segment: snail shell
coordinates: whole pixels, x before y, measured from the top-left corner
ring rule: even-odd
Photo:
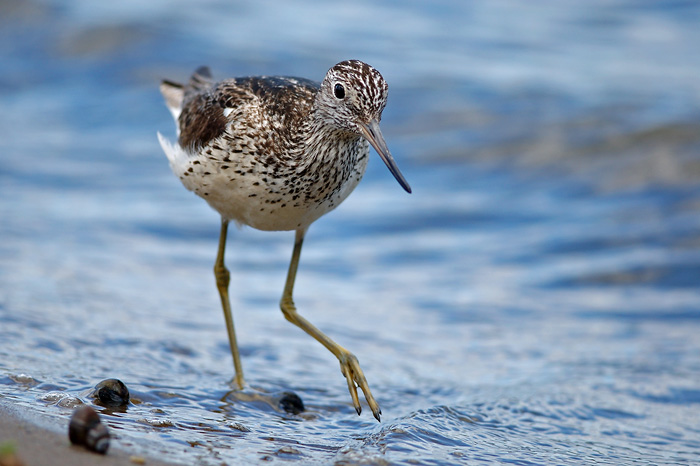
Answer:
[[[105,425],[100,422],[99,416],[93,408],[86,405],[77,408],[72,415],[69,425],[69,438],[71,442],[76,445],[81,445],[92,451],[102,454],[106,453],[109,446],[110,439],[110,435]]]
[[[105,379],[97,384],[92,394],[102,405],[110,407],[126,406],[129,402],[130,397],[129,390],[123,382],[117,379],[111,378],[113,379]]]
[[[295,415],[304,412],[305,408],[302,400],[296,393],[292,392],[283,392],[280,397],[278,403],[279,407],[284,411],[290,414],[294,414]]]

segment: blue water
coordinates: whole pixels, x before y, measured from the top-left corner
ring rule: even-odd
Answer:
[[[185,464],[297,463],[302,464],[694,464],[700,455],[700,79],[698,55],[700,8],[695,2],[425,2],[255,2],[64,2],[15,0],[0,2],[0,404],[14,406],[40,425],[63,432],[75,404],[90,403],[89,390],[103,378],[119,377],[132,391],[132,403],[124,412],[98,408],[113,434],[115,448]],[[382,124],[384,136],[415,193],[406,195],[374,154],[364,181],[342,206],[313,225],[307,236],[295,292],[299,311],[358,357],[384,414],[380,425],[366,408],[358,418],[333,355],[283,319],[278,306],[294,235],[232,229],[228,247],[232,301],[247,380],[259,393],[292,390],[303,398],[308,411],[295,417],[231,390],[232,366],[212,272],[219,217],[172,176],[154,133],[175,133],[156,86],[161,78],[184,80],[198,65],[209,64],[215,75],[284,74],[320,79],[332,63],[358,57],[378,68],[391,86]]]

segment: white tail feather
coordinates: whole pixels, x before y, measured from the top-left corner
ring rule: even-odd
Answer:
[[[162,148],[169,160],[172,171],[179,177],[184,172],[188,157],[187,153],[183,150],[179,144],[173,144],[158,131],[157,135]]]
[[[160,91],[165,99],[166,105],[175,120],[176,127],[179,136],[179,129],[178,120],[181,112],[184,95],[184,90],[182,86],[165,81],[160,84]]]

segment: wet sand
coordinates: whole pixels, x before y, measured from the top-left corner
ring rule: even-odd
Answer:
[[[0,447],[11,445],[17,458],[26,466],[73,465],[88,465],[109,466],[143,464],[151,466],[165,466],[169,464],[153,459],[131,454],[112,444],[106,455],[96,454],[70,444],[67,433],[68,429],[67,418],[64,426],[58,426],[55,430],[42,427],[10,406],[0,404]],[[0,465],[13,464],[3,462],[8,458],[0,456]]]

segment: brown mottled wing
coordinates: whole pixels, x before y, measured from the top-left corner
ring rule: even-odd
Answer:
[[[268,114],[269,119],[277,121],[281,126],[289,128],[299,124],[298,120],[307,116],[319,86],[316,82],[300,78],[274,77],[252,77],[229,79],[214,85],[210,85],[208,70],[202,72],[200,68],[195,74],[185,90],[185,100],[179,122],[181,131],[180,138],[180,146],[196,151],[207,145],[211,140],[223,135],[229,122],[224,115],[224,109],[235,109],[244,104],[257,100],[257,108]]]
[[[195,72],[184,89],[184,96],[182,108],[179,118],[180,135],[179,140],[181,147],[191,151],[197,151],[203,147],[211,140],[219,136],[224,132],[226,125],[226,119],[223,114],[223,109],[213,97],[213,85],[208,67],[200,67]]]

